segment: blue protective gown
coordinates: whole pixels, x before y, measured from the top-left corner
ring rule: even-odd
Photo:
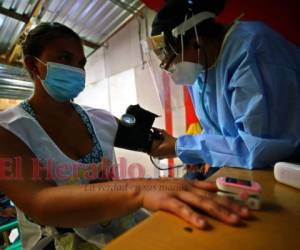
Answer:
[[[202,133],[194,136],[186,135],[179,137],[176,143],[177,156],[185,163],[196,164],[203,162],[210,163],[213,167],[230,166],[253,168],[271,166],[277,161],[290,159],[292,157],[300,158],[300,49],[287,41],[279,34],[260,22],[237,22],[225,38],[222,49],[217,62],[208,72],[207,86],[204,97],[204,102],[207,112],[217,128],[213,126],[203,111],[201,99],[204,77],[204,73],[200,74],[197,81],[189,88],[196,113],[204,129]]]

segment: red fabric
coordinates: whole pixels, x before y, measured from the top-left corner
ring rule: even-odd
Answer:
[[[300,0],[284,0],[286,1],[278,0],[246,0],[242,1],[236,0],[228,0],[226,7],[222,15],[217,19],[222,22],[229,23],[239,16],[243,13],[245,14],[241,20],[258,20],[264,22],[280,33],[286,38],[300,47],[300,37],[298,25],[300,21],[299,15],[300,5]]]
[[[170,79],[168,74],[164,71],[162,76],[163,78],[163,82],[164,100],[165,120],[166,125],[165,125],[167,133],[171,135],[173,134],[173,122],[172,115],[171,98]],[[168,159],[169,175],[169,177],[174,177],[174,169],[172,168],[174,165],[174,160],[172,159]]]
[[[156,11],[158,11],[164,3],[166,1],[162,0],[142,0],[142,3],[143,1],[146,5],[148,7]]]
[[[192,102],[189,92],[188,88],[186,87],[184,87],[184,101],[185,105],[186,121],[186,130],[188,129],[191,124],[198,122],[198,119],[195,113],[195,111]]]
[[[227,0],[226,8],[221,16],[220,16],[219,20],[223,22],[228,23],[232,21],[243,13],[245,13],[244,20],[258,20],[262,21],[266,23],[285,36],[287,39],[296,44],[300,47],[300,37],[298,27],[297,25],[300,23],[299,13],[300,7],[300,0],[284,0],[286,1],[278,0],[242,0],[244,1],[236,0]],[[158,11],[164,3],[164,0],[142,0],[146,5],[148,7],[154,10]]]

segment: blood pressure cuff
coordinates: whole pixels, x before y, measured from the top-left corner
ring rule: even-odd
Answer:
[[[130,115],[134,117],[135,121],[131,124],[126,124],[122,119],[120,120],[115,140],[114,145],[117,147],[135,151],[146,152],[150,152],[153,141],[155,137],[155,133],[152,129],[152,126],[157,115],[140,107],[139,105],[132,105],[128,107],[125,115]]]

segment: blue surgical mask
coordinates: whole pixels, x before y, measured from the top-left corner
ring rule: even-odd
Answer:
[[[36,59],[40,62],[47,66],[47,73],[45,79],[40,79],[43,86],[46,91],[51,97],[57,101],[62,102],[68,101],[78,96],[82,92],[85,87],[85,71],[79,68],[57,63],[51,62],[44,63],[44,62],[37,58]]]

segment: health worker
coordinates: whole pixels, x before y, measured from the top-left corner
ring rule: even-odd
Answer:
[[[216,21],[216,17],[221,14],[226,4],[226,0],[168,0],[155,17],[152,27],[152,37],[148,38],[149,43],[161,60],[161,68],[168,71],[175,84],[188,86],[189,92],[197,115],[203,127],[202,133],[197,135],[185,135],[175,138],[164,133],[164,140],[157,143],[156,148],[151,152],[152,156],[163,158],[179,157],[185,164],[207,164],[212,167],[235,166],[250,169],[268,167],[281,160],[300,161],[300,51],[298,47],[291,43],[264,23],[255,21],[236,21],[227,26]]]

